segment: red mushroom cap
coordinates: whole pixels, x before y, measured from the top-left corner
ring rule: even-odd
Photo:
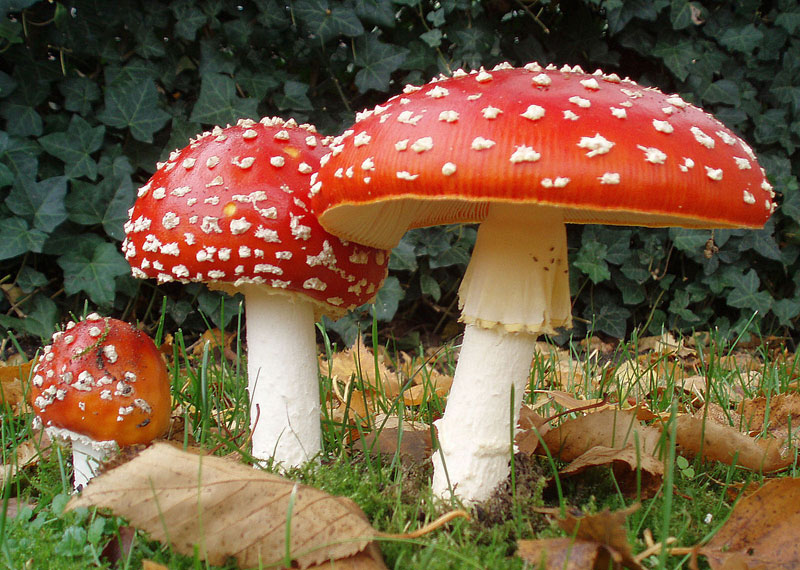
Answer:
[[[140,191],[125,228],[127,236],[122,248],[135,276],[156,278],[162,282],[176,280],[238,285],[248,283],[266,284],[279,293],[303,293],[313,302],[317,313],[337,315],[371,300],[386,276],[388,252],[345,242],[323,230],[306,201],[310,181],[326,148],[311,126],[274,118],[260,121],[242,120],[236,125],[203,133],[183,150],[174,151]]]
[[[565,222],[657,226],[708,227],[761,227],[774,209],[772,189],[751,148],[717,119],[679,98],[600,71],[590,75],[577,68],[529,65],[523,69],[502,65],[490,71],[460,72],[420,87],[408,86],[403,94],[359,115],[354,126],[333,141],[310,195],[323,227],[348,239],[382,248],[393,246],[407,229],[443,223],[483,221],[490,202],[551,205],[563,208]]]
[[[170,382],[166,366],[157,348],[147,335],[125,322],[92,314],[82,321],[68,324],[65,330],[54,334],[51,344],[44,347],[42,356],[34,367],[30,399],[36,413],[46,428],[79,434],[97,442],[114,441],[121,446],[148,442],[166,432],[171,412]]]

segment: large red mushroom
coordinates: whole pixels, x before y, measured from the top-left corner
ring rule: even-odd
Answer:
[[[477,222],[481,224],[472,257],[459,292],[465,334],[445,415],[437,424],[440,450],[435,457],[434,490],[442,496],[452,490],[467,501],[484,499],[508,473],[510,431],[530,376],[530,365],[537,336],[571,324],[565,223],[585,223],[702,228],[760,228],[774,209],[773,192],[751,148],[718,120],[682,99],[600,71],[589,75],[578,68],[530,65],[523,69],[503,64],[490,71],[458,72],[423,86],[407,86],[403,93],[357,116],[356,123],[332,143],[310,196],[324,228],[344,238],[379,248],[393,248],[408,229],[446,223]]]
[[[164,434],[168,427],[171,409],[170,381],[165,362],[150,337],[126,322],[92,313],[79,322],[69,322],[63,330],[55,333],[33,369],[30,399],[38,419],[51,437],[70,441],[73,449],[74,487],[80,490],[94,475],[99,465],[108,454],[120,446],[147,443]]]
[[[242,120],[236,125],[204,132],[183,149],[174,151],[140,190],[125,227],[124,252],[135,277],[182,282],[199,281],[229,292],[239,291],[245,296],[248,370],[253,456],[259,460],[273,459],[285,467],[296,466],[318,454],[321,448],[320,404],[314,321],[324,314],[336,318],[373,298],[386,275],[389,252],[342,241],[321,228],[307,201],[308,187],[326,147],[312,126],[269,117],[260,121]]]

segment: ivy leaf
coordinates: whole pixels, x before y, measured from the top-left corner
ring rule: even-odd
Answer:
[[[616,338],[624,338],[626,333],[626,323],[631,314],[629,310],[617,304],[613,298],[609,295],[598,295],[592,305],[587,307],[584,317],[592,323],[592,328]]]
[[[789,327],[793,327],[792,319],[796,318],[800,313],[800,300],[796,299],[780,299],[782,300],[775,301],[772,306],[772,311],[778,318],[781,326]]]
[[[289,109],[300,111],[309,111],[314,109],[313,105],[307,94],[310,85],[297,81],[291,80],[287,80],[283,86],[283,95],[275,98],[276,105],[282,110]]]
[[[98,114],[98,118],[108,126],[121,129],[129,128],[132,136],[137,140],[147,143],[152,142],[154,132],[160,130],[171,117],[168,113],[161,109],[158,104],[158,93],[153,79],[137,80],[116,79],[106,90],[104,99],[105,108]]]
[[[45,294],[36,294],[30,302],[24,305],[25,317],[21,318],[12,317],[5,315],[0,315],[0,326],[17,331],[23,331],[31,335],[44,339],[49,338],[56,328],[60,315],[57,304]]]
[[[87,115],[91,112],[93,103],[99,99],[100,95],[100,90],[96,83],[87,77],[70,77],[59,83],[58,89],[64,97],[64,107],[69,111],[77,113],[81,115]]]
[[[694,61],[699,55],[698,51],[690,40],[683,39],[675,42],[676,37],[669,40],[658,40],[653,50],[653,55],[660,58],[670,70],[680,81],[684,81],[689,74],[690,68]]]
[[[391,73],[400,68],[408,52],[406,48],[381,42],[373,34],[357,40],[354,61],[356,66],[361,68],[355,76],[355,82],[360,92],[364,93],[369,90],[388,91]]]
[[[172,2],[170,8],[176,20],[174,31],[177,36],[191,42],[195,41],[197,30],[205,24],[207,19],[205,14],[198,8],[193,0],[183,0],[176,2]]]
[[[98,171],[96,162],[89,156],[102,146],[106,128],[102,125],[92,128],[88,122],[76,114],[72,118],[66,131],[58,132],[41,137],[37,140],[47,152],[63,161],[65,165],[65,177],[72,179],[78,178],[85,175],[92,180],[96,179]]]
[[[419,36],[421,40],[431,48],[435,48],[440,46],[442,41],[443,36],[443,32],[438,29],[433,29],[424,33]]]
[[[364,29],[357,15],[352,9],[342,6],[330,8],[328,0],[298,0],[294,5],[294,11],[297,16],[313,34],[318,35],[323,43],[341,35],[356,37],[364,34]]]
[[[395,15],[395,10],[391,0],[355,0],[355,9],[356,13],[361,20],[373,23],[382,27],[389,28],[394,28],[397,22]]]
[[[735,307],[752,311],[756,311],[763,316],[770,310],[773,300],[768,291],[759,291],[760,280],[755,270],[751,268],[747,273],[736,276],[733,282],[733,287],[726,300],[728,305]]]
[[[581,270],[585,274],[596,284],[609,279],[611,275],[607,262],[605,260],[608,249],[606,245],[597,241],[589,241],[583,243],[574,262],[574,266]]]
[[[726,79],[722,79],[709,84],[708,88],[701,94],[701,98],[706,102],[711,104],[720,103],[737,106],[740,104],[740,93],[739,86],[734,81]]]
[[[0,260],[9,259],[30,252],[41,252],[48,235],[39,229],[30,228],[26,220],[18,217],[13,217],[8,219],[3,219],[0,224]]]
[[[441,297],[441,289],[436,279],[431,275],[427,273],[422,273],[419,278],[420,289],[423,294],[432,297],[437,303]]]
[[[728,27],[719,38],[720,43],[729,49],[740,52],[747,55],[751,54],[762,41],[764,36],[763,32],[757,28],[753,24],[749,24],[742,27]]]
[[[17,179],[5,203],[11,211],[33,223],[33,227],[47,233],[50,232],[68,217],[64,205],[64,200],[67,190],[66,177],[52,177],[39,182],[28,179]]]
[[[390,321],[394,316],[397,310],[400,300],[406,295],[398,279],[393,276],[388,276],[377,294],[372,309],[372,313],[376,319],[383,321]]]
[[[414,246],[408,239],[409,234],[406,234],[397,245],[392,249],[389,261],[389,269],[393,271],[416,271],[418,267],[416,254]]]
[[[115,245],[107,242],[99,243],[90,253],[81,248],[69,252],[58,258],[57,262],[64,272],[64,289],[68,296],[84,291],[95,304],[102,306],[108,306],[113,302],[115,294],[115,278],[130,273],[130,266]]]
[[[800,28],[800,12],[797,7],[792,10],[786,11],[781,11],[781,13],[777,15],[774,21],[774,24],[783,28],[790,34],[794,35],[798,28]]]
[[[108,235],[120,241],[124,238],[123,224],[127,219],[127,211],[133,203],[135,196],[130,178],[118,179],[106,178],[99,184],[91,184],[79,181],[73,183],[72,190],[66,200],[66,207],[71,221],[85,226],[102,225]]]
[[[217,125],[234,124],[241,118],[257,118],[257,100],[250,98],[239,98],[236,93],[236,86],[234,80],[229,76],[217,73],[207,73],[202,77],[199,97],[192,110],[190,120],[201,123]]]
[[[679,30],[702,23],[701,8],[697,3],[686,0],[672,0],[670,15],[670,19],[674,30]]]

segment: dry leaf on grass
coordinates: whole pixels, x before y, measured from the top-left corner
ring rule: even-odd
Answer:
[[[562,477],[577,475],[592,467],[607,465],[611,466],[617,484],[624,495],[645,498],[649,498],[655,495],[660,488],[664,472],[664,465],[660,460],[647,453],[638,453],[634,445],[630,443],[621,449],[598,446],[591,448],[558,472]]]
[[[541,437],[553,456],[557,457],[564,461],[573,461],[590,449],[597,446],[620,449],[637,440],[643,453],[653,453],[661,437],[660,430],[641,424],[633,411],[612,409],[592,413],[565,421],[558,426],[547,431],[540,430]],[[522,432],[517,441],[521,451],[531,453],[538,438],[535,433]]]
[[[35,362],[31,361],[20,365],[16,365],[0,366],[0,407],[8,409],[16,415],[24,411],[25,405],[23,382],[27,383],[29,378],[30,370]]]
[[[416,463],[421,463],[427,460],[432,454],[432,445],[431,428],[427,423],[402,421],[396,416],[377,416],[374,421],[375,430],[361,438],[361,448],[370,453],[392,456],[396,454],[407,458]]]
[[[627,539],[625,518],[639,508],[637,504],[623,510],[612,512],[605,510],[597,514],[579,517],[568,514],[566,518],[558,521],[559,526],[571,535],[567,538],[532,540],[518,540],[518,555],[538,568],[549,570],[563,569],[576,570],[603,570],[622,567],[634,570],[644,570],[633,558],[631,547]]]
[[[94,479],[81,494],[70,501],[68,508],[94,505],[108,508],[179,552],[190,555],[199,547],[201,556],[212,564],[221,564],[233,556],[242,567],[280,565],[286,553],[301,568],[349,557],[363,551],[376,535],[362,511],[348,498],[330,496],[323,492],[222,458],[192,454],[163,443],[156,443],[129,462]],[[287,550],[287,519],[291,521],[289,542]]]
[[[707,418],[684,415],[676,417],[676,442],[683,454],[700,455],[704,458],[721,462],[730,465],[734,464],[755,471],[772,472],[784,469],[793,463],[792,457],[783,457],[780,452],[781,442],[777,440],[760,439],[756,440],[728,425],[721,425]]]
[[[742,425],[752,433],[760,433],[765,430],[774,437],[788,441],[790,437],[799,438],[796,429],[800,422],[800,393],[792,392],[773,395],[769,398],[761,397],[743,401],[739,408],[742,420]]]
[[[332,354],[329,361],[320,358],[319,367],[321,372],[331,378],[348,384],[352,378],[360,378],[365,387],[386,395],[390,399],[398,396],[402,384],[396,373],[392,371],[385,365],[384,360],[380,355],[376,357],[372,351],[364,345],[363,339],[359,338],[356,344],[351,348]]]
[[[797,537],[800,526],[800,479],[787,478],[768,481],[763,487],[738,502],[724,525],[708,543],[699,548],[699,553],[705,556],[714,570],[730,569],[755,570],[760,568],[772,570],[791,570],[800,568],[800,542]]]
[[[51,443],[49,437],[45,432],[35,432],[32,437],[24,441],[17,446],[14,454],[14,458],[8,458],[6,463],[0,465],[0,488],[14,477],[21,469],[38,463],[40,459],[49,449]]]
[[[142,560],[142,570],[169,570],[168,567],[150,560]]]

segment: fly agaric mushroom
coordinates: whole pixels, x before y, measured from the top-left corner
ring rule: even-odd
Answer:
[[[503,64],[490,71],[458,72],[423,86],[407,86],[402,94],[358,115],[354,125],[334,141],[311,190],[312,203],[324,228],[344,238],[382,249],[395,246],[407,229],[446,223],[481,222],[477,241],[458,295],[466,329],[446,412],[437,425],[441,451],[435,456],[434,491],[442,496],[450,489],[467,501],[483,500],[508,473],[510,430],[530,376],[530,365],[537,336],[571,324],[565,223],[580,223],[707,228],[761,227],[774,209],[772,190],[750,147],[716,119],[676,95],[668,95],[607,73],[585,74],[580,68],[528,65],[523,69]]]
[[[216,128],[197,137],[184,150],[174,151],[138,193],[138,198],[130,213],[123,249],[135,277],[181,282],[202,281],[215,288],[244,293],[247,318],[248,369],[253,456],[261,461],[272,457],[286,467],[295,466],[315,456],[321,449],[320,406],[314,320],[324,314],[335,318],[373,298],[387,273],[388,252],[341,241],[321,229],[306,200],[310,178],[326,148],[312,126],[274,118],[260,121],[242,120],[235,126]]]
[[[81,489],[94,475],[97,467],[116,447],[150,442],[167,431],[170,415],[170,382],[165,362],[150,337],[126,322],[92,313],[80,322],[69,322],[64,330],[55,333],[33,370],[31,401],[37,416],[51,437],[71,440],[73,452],[74,488]]]

